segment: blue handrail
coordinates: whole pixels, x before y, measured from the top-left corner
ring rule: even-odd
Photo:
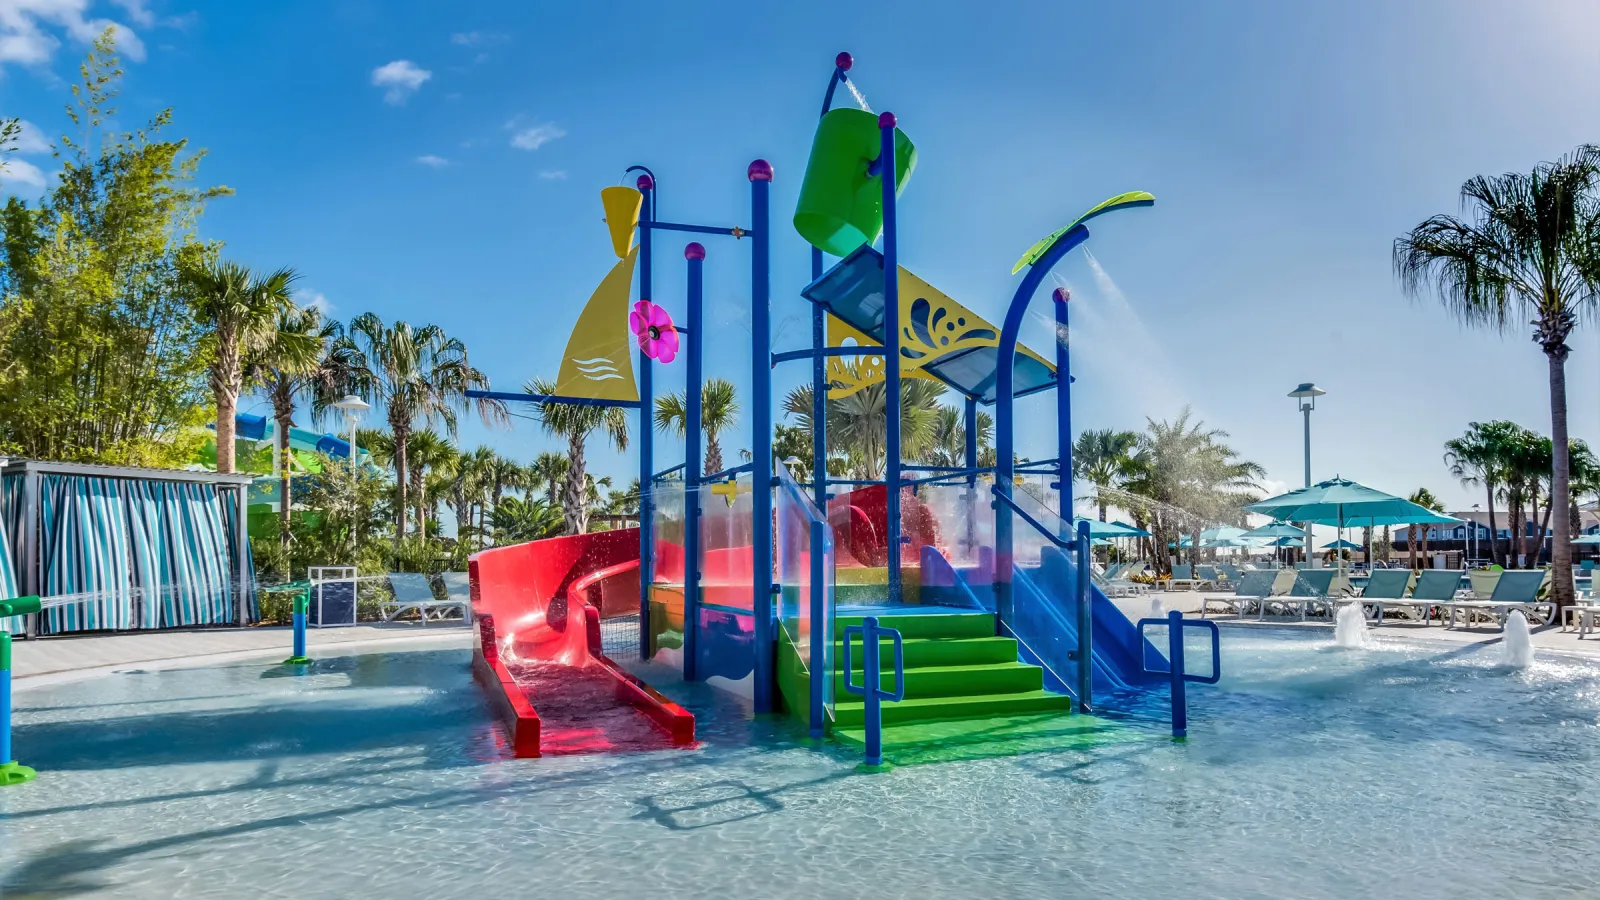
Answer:
[[[703,475],[700,480],[702,484],[708,484],[712,482],[723,480],[744,472],[752,471],[753,463],[745,463],[710,475]]]
[[[874,767],[882,765],[881,701],[898,702],[905,698],[905,682],[902,635],[897,629],[880,628],[877,617],[865,617],[863,625],[847,627],[844,633],[844,648],[845,688],[847,692],[863,696],[866,764]],[[880,640],[885,637],[892,639],[894,650],[894,690],[885,692],[881,687]],[[853,682],[852,637],[859,637],[863,644],[863,681],[859,684]]]
[[[1068,541],[1053,533],[1051,529],[1040,523],[1024,510],[1007,494],[996,485],[990,487],[993,496],[1008,506],[1021,518],[1058,547],[1064,550],[1074,550],[1073,542]]]
[[[1151,667],[1147,658],[1144,662],[1144,671],[1154,674],[1169,674],[1171,687],[1171,717],[1173,738],[1186,738],[1187,721],[1186,682],[1217,684],[1220,680],[1220,633],[1216,623],[1208,620],[1185,619],[1181,611],[1173,610],[1164,618],[1144,618],[1137,622],[1140,640],[1144,640],[1146,627],[1164,626],[1168,628],[1168,666],[1164,669]],[[1211,633],[1212,672],[1207,676],[1192,675],[1186,671],[1183,635],[1185,627],[1206,629]]]

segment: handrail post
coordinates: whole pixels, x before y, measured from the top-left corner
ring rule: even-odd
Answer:
[[[1181,611],[1173,610],[1168,612],[1169,660],[1171,691],[1171,707],[1172,733],[1174,738],[1186,738],[1187,722],[1186,691],[1183,626],[1183,615]]]
[[[844,646],[845,686],[847,692],[863,695],[863,725],[865,741],[865,765],[871,770],[882,766],[881,703],[884,699],[895,703],[905,698],[905,684],[902,634],[896,629],[880,628],[876,617],[868,616],[861,626],[851,626],[845,630]],[[880,640],[885,637],[891,638],[894,646],[894,691],[884,691],[881,686]],[[852,636],[860,636],[863,642],[863,680],[859,685],[853,681]]]
[[[697,680],[701,556],[700,545],[700,486],[704,466],[702,454],[703,302],[703,265],[706,249],[697,241],[685,246],[687,270],[687,315],[690,328],[688,336],[685,435],[684,508],[684,597],[683,678],[687,681]]]
[[[1091,581],[1089,568],[1090,536],[1089,522],[1078,523],[1077,542],[1077,623],[1078,637],[1077,668],[1079,711],[1086,714],[1092,712],[1092,681],[1093,633]]]

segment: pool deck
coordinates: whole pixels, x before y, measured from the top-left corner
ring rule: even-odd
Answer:
[[[292,629],[285,627],[250,627],[68,636],[14,641],[14,685],[20,689],[91,677],[133,665],[165,668],[214,663],[276,655],[288,656],[292,646]],[[308,651],[315,657],[316,651],[415,641],[458,638],[463,648],[470,646],[472,631],[457,622],[425,626],[404,623],[307,630]]]
[[[1501,632],[1497,627],[1481,624],[1471,628],[1460,626],[1450,630],[1437,623],[1425,625],[1419,622],[1386,620],[1382,626],[1369,625],[1369,634],[1378,637],[1390,637],[1419,640],[1434,640],[1459,644],[1495,644],[1501,640]],[[1199,591],[1154,591],[1140,598],[1115,600],[1116,605],[1131,618],[1149,616],[1149,598],[1159,598],[1166,610],[1177,609],[1190,617],[1199,617],[1203,599],[1210,597],[1232,597],[1232,593],[1219,593]],[[1581,639],[1576,630],[1561,631],[1559,625],[1537,626],[1531,630],[1532,643],[1535,648],[1600,658],[1600,634]],[[1248,627],[1288,627],[1333,630],[1332,623],[1323,618],[1301,622],[1292,618],[1270,616],[1262,622],[1254,616],[1241,617],[1229,614],[1211,614],[1207,618],[1220,624]]]
[[[289,654],[292,639],[291,630],[284,627],[255,627],[187,630],[58,637],[15,642],[13,667],[17,690],[92,677],[130,666],[173,668]],[[308,630],[308,648],[331,650],[423,640],[458,639],[464,649],[470,646],[472,631],[454,622],[428,626],[400,623]],[[1373,636],[1439,641],[1459,644],[1498,643],[1500,630],[1487,626],[1450,629],[1410,622],[1387,623],[1369,628]],[[1179,609],[1189,616],[1198,616],[1203,598],[1225,595],[1194,591],[1157,592],[1139,598],[1114,601],[1131,619],[1149,615],[1149,597],[1159,598],[1166,609]],[[1581,640],[1575,631],[1562,631],[1553,625],[1533,629],[1531,639],[1536,648],[1600,658],[1600,635]],[[1259,621],[1253,617],[1211,615],[1214,622],[1245,627],[1287,627],[1332,630],[1327,621],[1301,622],[1280,617]]]

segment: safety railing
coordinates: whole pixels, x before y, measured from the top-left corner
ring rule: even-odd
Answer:
[[[1173,610],[1164,618],[1143,618],[1137,623],[1140,639],[1146,639],[1145,630],[1150,627],[1165,627],[1168,632],[1168,652],[1166,668],[1152,668],[1149,659],[1145,660],[1145,672],[1169,675],[1171,687],[1171,725],[1173,738],[1185,738],[1187,730],[1187,708],[1186,683],[1217,684],[1220,679],[1220,632],[1216,624],[1208,620],[1186,619],[1180,611]],[[1211,655],[1211,671],[1209,675],[1194,675],[1187,672],[1184,636],[1189,627],[1209,631]]]
[[[862,625],[847,627],[844,632],[844,652],[845,688],[847,692],[863,696],[863,721],[866,763],[870,767],[882,766],[882,702],[899,702],[905,697],[905,676],[902,634],[896,629],[879,627],[878,618],[870,616],[864,619]],[[893,690],[882,689],[881,641],[886,638],[893,642]],[[854,670],[852,649],[853,639],[862,641],[863,661],[862,681],[858,684],[853,679]]]
[[[1074,693],[1081,712],[1092,710],[1093,666],[1093,606],[1088,576],[1089,542],[1087,523],[1080,525],[1077,534],[1046,509],[1031,513],[997,485],[991,489],[996,502],[995,516],[1011,518],[1012,560],[998,560],[996,576],[997,614],[1004,629],[1019,642],[1032,661],[1044,668],[1057,688]],[[1017,561],[1023,557],[1016,552],[1019,546],[1041,546],[1040,540],[1065,552],[1078,572],[1069,596],[1059,597],[1029,578]],[[1054,528],[1040,519],[1054,520]],[[1017,523],[1027,526],[1026,531],[1015,527]]]
[[[835,555],[833,531],[826,518],[783,465],[777,468],[777,612],[779,624],[807,681],[808,725],[812,736],[821,737],[835,709],[833,652],[835,619]]]

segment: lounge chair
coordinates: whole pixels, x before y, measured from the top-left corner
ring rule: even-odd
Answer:
[[[1318,606],[1325,612],[1331,609],[1330,599],[1333,595],[1333,580],[1338,571],[1334,569],[1307,569],[1299,571],[1293,587],[1280,601],[1286,612],[1292,607],[1297,607],[1300,619],[1304,620],[1311,607]]]
[[[471,596],[470,576],[468,572],[445,572],[440,575],[441,583],[445,590],[448,602],[460,604],[463,619],[470,625],[473,620],[473,610]]]
[[[1460,590],[1460,582],[1465,573],[1461,570],[1447,570],[1429,569],[1420,571],[1411,593],[1411,601],[1421,604],[1426,604],[1423,614],[1424,622],[1428,621],[1428,609],[1437,606],[1442,608],[1444,604],[1455,601]]]
[[[1368,617],[1374,618],[1377,624],[1382,625],[1386,610],[1393,608],[1414,611],[1417,618],[1425,623],[1431,603],[1425,600],[1407,599],[1407,593],[1413,583],[1413,573],[1408,569],[1381,569],[1373,571],[1365,588],[1358,599],[1362,606],[1372,610],[1374,614]]]
[[[1219,612],[1227,611],[1237,615],[1243,615],[1255,604],[1265,605],[1267,599],[1272,595],[1276,572],[1269,570],[1258,570],[1243,573],[1232,596],[1209,596],[1203,600],[1201,613],[1204,618],[1215,603]]]
[[[1468,572],[1468,578],[1470,585],[1470,596],[1461,599],[1486,600],[1492,597],[1502,573],[1501,569],[1473,569]]]
[[[380,603],[380,613],[384,622],[394,621],[408,610],[416,610],[424,626],[430,621],[430,611],[438,610],[435,620],[443,620],[448,610],[455,609],[466,619],[468,603],[458,599],[439,600],[435,597],[427,575],[415,573],[389,573],[388,578],[395,598]]]
[[[1222,589],[1225,583],[1224,578],[1220,575],[1216,566],[1208,565],[1196,566],[1196,577],[1204,583],[1208,583],[1212,589]]]
[[[1486,615],[1502,628],[1512,610],[1521,610],[1532,624],[1545,624],[1555,620],[1554,602],[1538,601],[1538,594],[1548,575],[1547,570],[1535,570],[1509,570],[1501,572],[1492,594],[1487,600],[1471,599],[1454,600],[1443,605],[1448,617],[1446,628],[1454,628],[1458,610],[1463,614],[1463,624],[1470,627],[1474,614]]]
[[[1231,585],[1236,586],[1242,579],[1244,574],[1238,565],[1231,564],[1219,564],[1218,569],[1226,581]]]
[[[1171,577],[1167,580],[1168,590],[1178,590],[1178,585],[1183,585],[1182,589],[1189,590],[1199,589],[1203,585],[1208,587],[1212,586],[1212,582],[1196,576],[1191,565],[1173,565]]]

